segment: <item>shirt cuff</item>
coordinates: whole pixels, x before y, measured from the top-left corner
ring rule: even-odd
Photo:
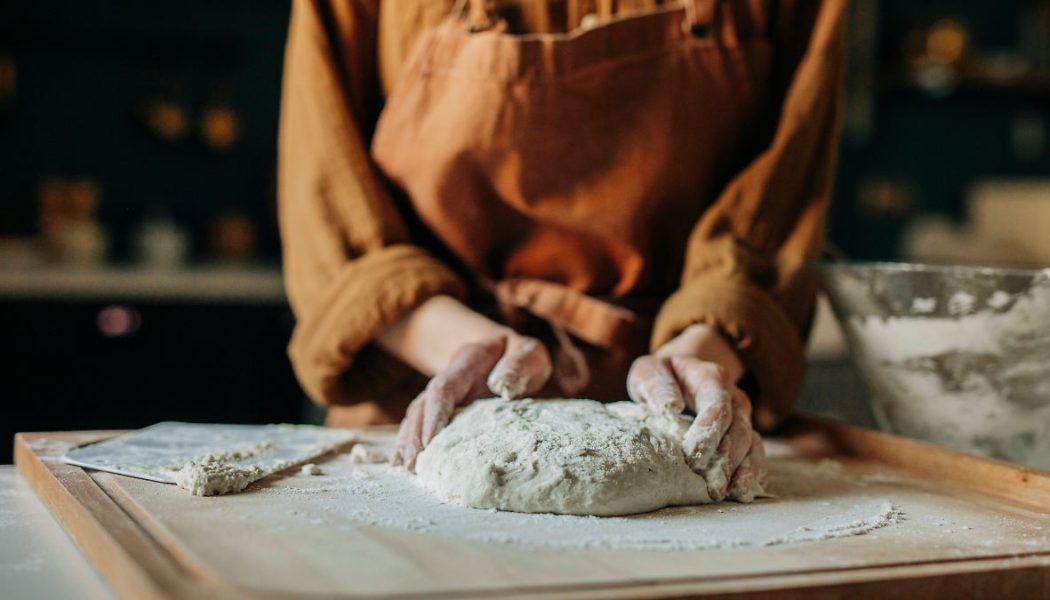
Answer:
[[[804,378],[805,362],[804,347],[800,333],[771,294],[745,281],[712,274],[691,279],[670,297],[661,308],[655,320],[651,344],[654,351],[693,324],[704,323],[717,328],[733,343],[757,389],[751,390],[754,409],[753,421],[760,430],[774,429],[787,417],[798,396]]]
[[[352,401],[343,384],[344,375],[351,366],[357,353],[381,331],[435,295],[465,296],[465,287],[451,269],[419,248],[411,245],[397,244],[372,251],[347,263],[331,280],[321,298],[316,301],[308,314],[297,315],[297,322],[289,347],[289,355],[296,375],[307,394],[318,404],[345,404]]]

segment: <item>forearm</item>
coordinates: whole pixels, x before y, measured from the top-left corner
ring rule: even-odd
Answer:
[[[472,310],[454,298],[441,295],[429,299],[414,310],[381,332],[376,340],[380,347],[428,377],[432,376],[446,367],[454,353],[465,345],[504,336],[515,336],[515,332],[510,328],[495,322]]]

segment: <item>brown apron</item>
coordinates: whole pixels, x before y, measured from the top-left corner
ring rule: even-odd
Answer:
[[[555,376],[546,394],[624,399],[626,373],[632,359],[646,351],[652,318],[661,301],[678,286],[689,232],[707,206],[770,129],[757,115],[770,113],[763,101],[771,53],[765,39],[741,37],[729,1],[687,0],[606,19],[597,26],[567,34],[511,34],[483,0],[472,0],[466,17],[457,12],[421,39],[388,99],[373,138],[372,153],[380,168],[404,193],[420,220],[475,277],[475,282],[514,328],[555,343]]]

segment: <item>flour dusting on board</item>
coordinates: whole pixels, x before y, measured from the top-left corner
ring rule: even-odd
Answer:
[[[439,502],[403,469],[386,464],[361,464],[344,454],[326,463],[326,478],[298,477],[274,481],[253,490],[274,508],[288,504],[306,521],[330,524],[347,519],[362,525],[376,526],[486,543],[511,544],[533,549],[694,550],[787,544],[862,535],[903,522],[905,511],[895,504],[884,481],[851,472],[834,460],[792,458],[779,455],[784,448],[770,442],[769,490],[777,497],[746,504],[731,503],[671,508],[640,515],[604,517],[519,513],[469,508]]]
[[[883,502],[875,514],[845,523],[840,522],[833,516],[828,517],[828,523],[800,527],[786,536],[767,540],[767,545],[771,545],[804,541],[813,541],[864,534],[902,521],[904,517],[903,511],[898,507],[888,502]]]

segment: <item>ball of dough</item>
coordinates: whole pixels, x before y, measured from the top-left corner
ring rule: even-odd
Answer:
[[[416,468],[419,482],[442,500],[470,507],[522,512],[609,516],[646,512],[669,506],[710,502],[705,480],[687,466],[680,441],[689,421],[672,414],[658,414],[642,406],[628,402],[605,404],[590,400],[514,400],[492,399],[477,401],[458,414],[446,428],[435,437],[417,459]]]

